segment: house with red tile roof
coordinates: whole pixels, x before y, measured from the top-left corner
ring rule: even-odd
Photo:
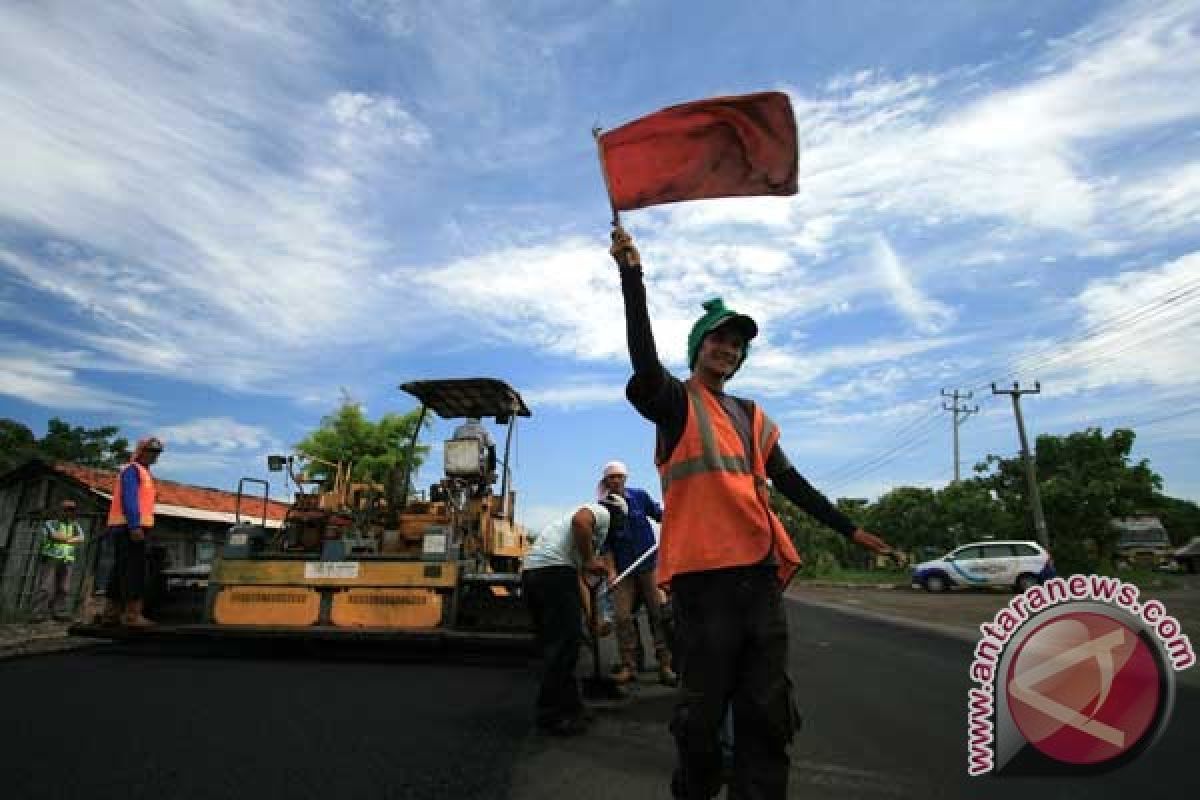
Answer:
[[[33,589],[31,577],[36,567],[43,521],[54,516],[64,500],[75,500],[86,540],[79,554],[75,576],[78,592],[86,599],[106,586],[112,558],[111,545],[103,535],[117,472],[66,462],[45,462],[35,458],[0,476],[0,610],[28,608]],[[263,497],[260,484],[252,486],[259,494],[239,497],[236,492],[185,484],[156,478],[157,499],[151,552],[155,570],[172,574],[202,574],[213,560],[230,526],[238,522],[280,528],[290,505]]]

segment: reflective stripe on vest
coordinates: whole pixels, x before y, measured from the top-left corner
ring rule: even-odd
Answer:
[[[107,523],[109,527],[126,525],[127,521],[124,514],[122,499],[122,477],[126,469],[135,468],[139,471],[139,480],[138,501],[140,516],[139,523],[142,528],[153,527],[156,496],[155,485],[151,474],[147,468],[136,462],[132,462],[124,467],[118,474],[115,481]]]
[[[753,404],[751,411],[751,452],[747,454],[742,440],[729,417],[712,392],[690,380],[684,383],[689,399],[689,412],[683,433],[667,461],[659,464],[664,500],[658,581],[665,585],[676,574],[759,564],[774,551],[782,584],[790,580],[800,562],[791,539],[769,506],[765,460],[779,438],[779,429]]]

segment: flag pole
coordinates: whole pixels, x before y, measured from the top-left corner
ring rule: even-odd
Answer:
[[[603,130],[601,126],[597,125],[592,128],[592,132],[597,148],[597,154],[599,159],[601,170],[612,211],[612,224],[614,228],[620,227],[620,222],[619,213],[616,208],[613,199],[611,185],[604,156],[604,153],[600,143],[600,136]]]

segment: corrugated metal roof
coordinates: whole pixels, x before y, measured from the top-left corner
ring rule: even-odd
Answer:
[[[233,513],[200,509],[174,505],[155,503],[155,516],[166,516],[198,520],[226,522],[232,525],[236,520],[236,515]],[[244,505],[241,516],[241,520],[250,524],[260,524],[263,518],[260,514],[261,510],[261,503],[253,504],[252,513],[248,514]],[[267,518],[265,528],[280,528],[283,520]]]

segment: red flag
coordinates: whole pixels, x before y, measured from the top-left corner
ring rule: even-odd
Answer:
[[[795,120],[788,96],[780,91],[714,98],[674,106],[646,116],[603,134],[598,139],[612,205],[615,211],[636,209],[658,204],[717,197],[796,194],[797,188],[797,137]]]

